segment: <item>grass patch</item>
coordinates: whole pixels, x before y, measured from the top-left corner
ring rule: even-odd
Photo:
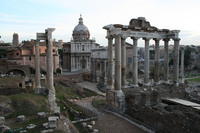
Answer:
[[[83,127],[81,124],[82,123],[78,123],[74,124],[79,131],[81,133],[88,133],[90,131],[88,129]]]
[[[70,99],[78,98],[82,98],[94,96],[95,96],[99,95],[94,92],[83,88],[77,88],[65,87],[64,85],[57,83],[55,87],[56,89],[56,97],[60,100],[64,100],[65,98]]]
[[[200,83],[200,78],[194,78],[192,79],[187,80],[190,82]]]
[[[106,100],[104,99],[95,99],[92,101],[92,105],[96,108],[100,109],[104,108],[106,104]]]
[[[37,113],[37,112],[41,112],[41,111],[45,112],[48,111],[47,102],[47,98],[43,96],[39,95],[32,94],[26,93],[23,93],[19,94],[8,96],[11,100],[12,102],[11,104],[13,108],[16,111],[9,116],[10,117],[16,117],[18,115],[33,115]]]

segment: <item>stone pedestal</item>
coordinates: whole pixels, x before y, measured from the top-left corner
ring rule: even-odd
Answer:
[[[123,92],[121,91],[123,90],[107,90],[106,95],[107,103],[112,110],[120,112],[124,112],[125,110],[125,96]]]

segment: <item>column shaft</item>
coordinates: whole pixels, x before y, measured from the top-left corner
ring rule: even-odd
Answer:
[[[159,64],[160,57],[159,42],[161,40],[157,39],[153,39],[155,40],[155,52],[154,67],[154,81],[157,82],[158,82],[160,78],[159,77],[159,73],[160,65],[159,67],[160,63]]]
[[[40,54],[39,47],[39,43],[37,40],[35,47],[35,76],[36,90],[37,88],[36,93],[39,93],[39,89],[41,88],[41,81],[40,66]]]
[[[145,38],[144,37],[145,43],[145,52],[144,56],[145,54],[144,61],[144,74],[145,72],[144,77],[144,83],[147,84],[149,83],[149,40],[151,39]]]
[[[136,38],[132,38],[133,40],[133,57],[132,62],[133,62],[132,67],[132,71],[133,77],[132,75],[133,84],[137,86],[138,84],[138,52],[137,47],[138,39]]]
[[[108,89],[114,89],[113,74],[113,38],[112,37],[108,37],[108,48],[107,53],[108,51],[107,55],[108,59],[108,66],[107,81]]]
[[[178,85],[179,81],[179,43],[180,39],[176,38],[175,40],[174,38],[174,80]]]
[[[54,81],[53,66],[53,54],[52,50],[53,48],[52,33],[55,30],[53,29],[48,29],[46,30],[47,36],[47,75],[48,79],[47,82],[47,86],[49,90],[48,100],[49,102],[51,112],[55,113],[59,110],[56,109],[58,109],[57,107],[55,94]]]
[[[120,36],[116,36],[115,41],[115,90],[121,90],[121,38]]]
[[[169,43],[169,39],[164,39],[164,80],[168,82],[169,74],[169,52],[168,47]]]
[[[184,83],[184,48],[185,47],[181,48],[181,82]]]
[[[122,87],[125,87],[126,83],[126,46],[125,39],[123,38],[121,38],[121,55],[122,53],[121,57],[121,61],[122,65],[121,63],[122,67],[121,65],[122,69],[121,72],[122,70],[122,82],[121,80],[122,84]]]

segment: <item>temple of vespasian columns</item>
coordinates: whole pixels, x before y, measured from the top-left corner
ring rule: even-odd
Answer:
[[[107,79],[107,84],[108,88],[107,95],[107,102],[114,108],[120,110],[118,111],[123,111],[125,106],[125,97],[122,91],[122,87],[125,87],[126,79],[126,61],[124,61],[126,58],[126,48],[125,41],[129,36],[133,41],[133,65],[132,72],[133,74],[132,79],[133,87],[138,87],[138,68],[137,47],[138,39],[143,39],[145,43],[144,71],[144,85],[148,86],[151,85],[149,78],[149,43],[152,38],[155,42],[155,58],[154,65],[155,63],[154,82],[158,84],[160,80],[159,73],[159,61],[160,57],[159,52],[159,44],[161,40],[164,41],[164,49],[165,54],[164,59],[164,76],[166,83],[169,83],[169,62],[168,45],[171,38],[174,42],[174,56],[173,63],[174,61],[173,72],[174,76],[173,77],[173,81],[177,86],[179,83],[179,40],[180,42],[179,33],[181,31],[177,30],[159,29],[153,26],[151,26],[149,22],[143,17],[139,17],[136,19],[131,19],[129,25],[114,24],[108,25],[103,27],[103,29],[107,30],[107,34],[106,38],[108,39],[108,71],[109,73]],[[113,61],[113,49],[112,51],[113,39],[115,42],[115,64]],[[114,74],[113,71],[114,68]]]

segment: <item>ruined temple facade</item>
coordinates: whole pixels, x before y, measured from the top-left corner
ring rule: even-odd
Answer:
[[[78,25],[74,28],[72,36],[72,40],[70,42],[64,43],[63,48],[63,71],[73,72],[78,71],[84,72],[89,71],[90,71],[91,61],[91,50],[99,47],[99,44],[96,43],[94,39],[90,39],[90,33],[88,29],[83,23],[83,18],[80,16]]]
[[[138,46],[138,40],[143,38],[145,47],[144,54],[144,78],[142,81],[145,86],[152,86],[152,81],[149,76],[150,72],[149,44],[151,39],[155,41],[155,52],[154,65],[155,69],[154,73],[153,84],[160,84],[160,61],[159,63],[160,57],[160,41],[163,40],[164,42],[164,82],[169,83],[171,81],[177,85],[180,83],[179,68],[179,41],[180,43],[179,32],[181,31],[177,30],[159,29],[151,25],[144,17],[140,17],[136,19],[131,19],[129,25],[113,24],[102,27],[107,30],[108,48],[108,68],[107,87],[108,91],[107,92],[107,101],[111,106],[113,108],[123,112],[125,108],[125,97],[123,93],[122,88],[127,88],[126,81],[126,49],[125,40],[129,37],[133,40],[132,51],[132,81],[132,85],[128,87],[138,87]],[[169,53],[168,51],[169,47],[169,43],[170,39],[174,41],[173,73],[173,77],[169,80]],[[115,49],[112,48],[113,44],[115,44]],[[115,57],[113,57],[113,52],[115,52]],[[180,70],[183,71],[183,65]],[[114,73],[112,72],[114,68]]]

